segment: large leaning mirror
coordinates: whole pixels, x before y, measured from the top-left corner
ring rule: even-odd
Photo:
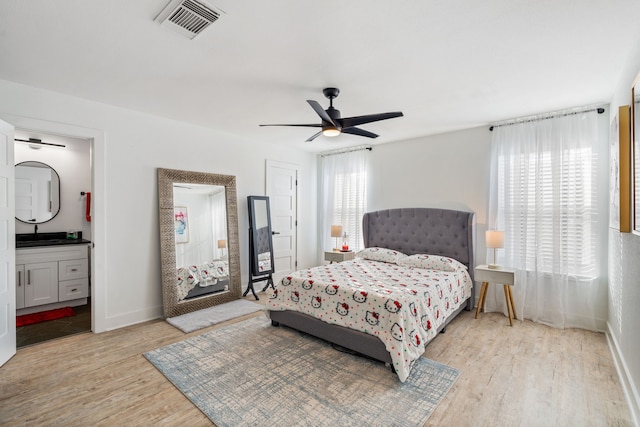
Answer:
[[[235,176],[159,168],[157,172],[158,178],[160,238],[164,317],[169,318],[240,298],[241,290],[239,255],[236,189]]]
[[[15,198],[16,204],[15,217],[20,221],[32,224],[39,224],[49,221],[55,217],[60,210],[60,179],[58,173],[50,166],[44,163],[35,161],[27,161],[16,164],[15,169]]]

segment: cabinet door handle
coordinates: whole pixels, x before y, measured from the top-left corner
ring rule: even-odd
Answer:
[[[73,272],[77,272],[78,270],[79,269],[74,268],[69,271]]]
[[[71,292],[76,292],[77,290],[77,288],[73,288],[72,290],[71,288]]]
[[[18,271],[18,284],[19,288],[21,286],[22,278],[21,271]]]
[[[27,285],[30,285],[30,270],[27,270]]]

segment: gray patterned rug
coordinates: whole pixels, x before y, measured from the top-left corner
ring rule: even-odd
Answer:
[[[244,426],[249,425],[272,426],[422,426],[459,375],[458,370],[424,358],[417,360],[407,381],[403,384],[384,364],[337,351],[325,342],[283,327],[272,327],[264,315],[215,330],[145,353],[145,357],[206,415],[218,426]]]

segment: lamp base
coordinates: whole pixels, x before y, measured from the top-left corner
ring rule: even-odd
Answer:
[[[490,269],[500,269],[501,267],[499,265],[493,264],[489,264],[488,267]]]

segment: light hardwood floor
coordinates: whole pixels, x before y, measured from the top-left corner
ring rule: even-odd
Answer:
[[[515,321],[513,327],[509,327],[507,317],[496,313],[484,313],[476,321],[474,312],[464,312],[426,348],[425,356],[460,369],[461,375],[425,425],[434,426],[631,426],[632,422],[604,335],[580,330],[558,330],[530,322]],[[53,426],[146,426],[150,425],[187,426],[211,425],[208,419],[143,357],[142,353],[210,330],[260,314],[253,314],[186,335],[160,319],[102,334],[81,334],[21,349],[0,371],[0,426]]]

